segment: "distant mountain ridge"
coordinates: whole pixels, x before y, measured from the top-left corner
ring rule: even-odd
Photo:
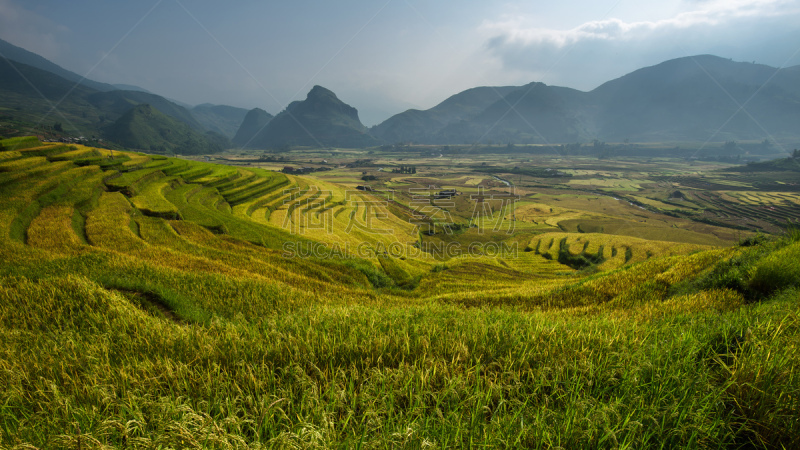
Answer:
[[[11,117],[16,120],[88,138],[103,138],[119,145],[141,150],[166,151],[179,151],[183,153],[190,153],[218,151],[228,146],[227,140],[224,136],[208,134],[187,110],[157,95],[136,91],[98,91],[85,85],[70,81],[50,72],[7,59],[0,59],[0,104],[4,106],[1,116]],[[133,137],[132,132],[143,132],[141,137]]]
[[[357,109],[341,101],[333,92],[320,86],[314,86],[308,94],[305,100],[292,102],[281,112],[273,118],[253,138],[249,146],[256,148],[278,148],[287,146],[340,147],[360,148],[377,145],[380,141],[368,133],[366,127],[359,121]]]
[[[168,99],[137,86],[124,84],[107,84],[91,80],[67,70],[36,54],[0,39],[0,80],[4,81],[0,87],[0,102],[16,105],[17,116],[28,119],[35,124],[45,119],[45,123],[59,123],[67,132],[78,135],[109,137],[110,124],[119,119],[138,105],[148,105],[172,119],[179,121],[198,133],[198,137],[192,137],[189,141],[200,142],[199,148],[215,148],[228,146],[226,139],[232,138],[248,110],[222,105],[202,105],[189,109],[183,104]],[[168,145],[157,144],[156,147],[175,148],[181,147],[183,143],[175,142]],[[53,106],[61,101],[57,110],[53,110]],[[148,146],[132,148],[146,149]],[[208,134],[207,130],[218,134]]]
[[[654,66],[643,68],[603,84],[589,93],[589,103],[597,110],[592,119],[600,138],[606,140],[621,140],[627,138],[646,141],[706,139],[716,135],[716,140],[731,140],[777,138],[790,138],[800,135],[797,125],[800,121],[800,71],[791,69],[778,69],[763,65],[733,61],[710,55],[701,55],[665,61]]]
[[[357,109],[341,101],[332,91],[316,85],[304,100],[293,102],[275,117],[260,109],[250,110],[222,105],[187,106],[132,85],[113,85],[86,79],[30,52],[0,39],[0,116],[27,123],[62,128],[66,134],[104,137],[110,125],[138,105],[148,105],[217,144],[229,138],[238,146],[254,148],[275,148],[291,146],[358,147],[397,143],[444,144],[506,143],[517,144],[557,144],[594,141],[674,142],[693,141],[779,140],[792,144],[800,141],[800,65],[781,69],[759,64],[737,62],[707,54],[674,59],[633,71],[587,92],[535,82],[522,86],[482,86],[461,91],[428,110],[406,110],[368,129],[360,122]]]
[[[370,129],[372,134],[387,143],[410,142],[433,144],[469,144],[477,142],[555,144],[593,140],[614,141],[655,141],[800,139],[800,66],[779,69],[757,64],[737,62],[711,55],[701,55],[674,59],[640,69],[586,92],[568,88],[534,83],[519,87],[477,88],[496,92],[494,102],[489,104],[468,100],[469,108],[462,109],[463,113],[443,120],[436,114],[458,98],[469,99],[471,89],[455,95],[427,111],[410,110],[392,117]]]
[[[388,142],[397,142],[410,141],[429,138],[434,139],[433,135],[439,130],[452,123],[467,119],[476,114],[519,87],[509,86],[502,87],[477,87],[466,90],[452,96],[429,110],[421,110],[411,109],[391,117],[382,123],[370,128],[370,133],[382,140]]]
[[[4,40],[0,39],[0,56],[7,59],[25,64],[57,75],[65,79],[99,91],[109,91],[118,89],[116,86],[87,79],[82,76],[63,68],[39,55],[12,44]]]

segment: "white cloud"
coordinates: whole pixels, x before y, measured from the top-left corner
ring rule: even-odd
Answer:
[[[550,45],[561,47],[585,40],[631,40],[644,37],[655,32],[670,30],[675,31],[691,27],[721,25],[737,19],[774,17],[789,14],[797,14],[800,9],[795,2],[784,0],[750,0],[726,1],[712,0],[703,2],[693,2],[697,9],[682,12],[672,17],[654,21],[627,22],[614,18],[603,19],[584,23],[572,29],[564,30],[526,27],[523,20],[519,18],[484,23],[481,27],[482,32],[492,35],[490,46],[511,45]]]
[[[677,13],[671,16],[649,21],[627,21],[616,18],[604,18],[586,22],[569,29],[555,29],[530,26],[524,17],[511,17],[492,22],[485,22],[481,27],[489,53],[498,59],[503,70],[520,74],[519,82],[536,81],[582,89],[590,89],[604,82],[641,67],[658,63],[671,58],[707,53],[738,60],[758,62],[775,66],[799,64],[800,29],[795,25],[800,18],[800,5],[797,1],[777,0],[689,1],[683,0]]]

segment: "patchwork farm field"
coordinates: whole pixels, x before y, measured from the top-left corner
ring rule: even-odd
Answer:
[[[800,441],[800,233],[794,225],[800,213],[796,177],[733,170],[729,165],[671,160],[608,160],[520,155],[446,155],[428,148],[417,151],[294,150],[275,162],[255,153],[217,156],[212,162],[78,146],[44,144],[32,137],[0,140],[0,448],[798,448]],[[286,166],[311,170],[279,172]]]

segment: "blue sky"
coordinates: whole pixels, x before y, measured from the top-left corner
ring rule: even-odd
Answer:
[[[188,104],[213,103],[249,108],[260,107],[275,114],[293,100],[302,99],[315,83],[333,90],[342,100],[358,109],[363,122],[370,126],[408,108],[427,109],[463,89],[483,85],[521,85],[534,81],[586,90],[641,67],[683,56],[708,53],[740,61],[753,61],[778,67],[800,65],[800,2],[779,0],[666,0],[658,2],[626,1],[546,1],[398,0],[282,1],[140,0],[135,2],[118,0],[0,0],[0,38],[44,56],[68,69],[98,81],[133,84]]]

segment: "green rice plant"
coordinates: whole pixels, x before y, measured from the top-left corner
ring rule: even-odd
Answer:
[[[761,297],[767,296],[776,291],[800,286],[800,241],[793,240],[786,246],[765,256],[757,262],[748,274],[746,285],[748,289]]]
[[[131,198],[132,204],[140,211],[146,215],[170,219],[177,219],[181,218],[180,214],[177,207],[166,199],[163,193],[166,190],[171,189],[176,180],[167,178],[161,178],[157,180],[152,180],[146,183],[138,189],[139,193]]]
[[[69,206],[49,206],[42,209],[36,217],[31,222],[26,232],[26,241],[29,245],[59,253],[71,253],[82,250],[85,244],[82,238],[83,230],[76,230],[75,215],[79,213]],[[78,225],[82,225],[79,220]]]
[[[32,221],[36,218],[43,207],[53,204],[70,204],[82,200],[79,194],[76,198],[72,191],[74,187],[80,185],[88,179],[97,174],[96,168],[76,168],[70,163],[66,162],[48,163],[47,168],[55,169],[45,181],[29,187],[22,198],[17,215],[10,224],[9,234],[11,238],[20,242],[27,242],[27,231]]]
[[[111,175],[106,178],[105,183],[108,188],[114,191],[122,191],[128,196],[132,196],[138,194],[137,183],[145,184],[151,180],[160,178],[164,176],[162,172],[156,168],[150,168],[152,169],[135,170],[127,172],[118,172]]]
[[[796,258],[799,254],[796,241],[786,238],[780,239],[768,238],[751,240],[733,250],[730,256],[721,260],[708,271],[695,279],[676,285],[673,292],[682,292],[700,289],[732,289],[742,293],[751,301],[763,298],[778,290],[797,285],[800,281],[800,277]]]
[[[9,158],[1,162],[0,163],[0,172],[12,172],[24,170],[47,164],[47,159],[44,157],[24,157],[26,158],[13,159]]]
[[[212,183],[213,187],[217,188],[221,192],[226,193],[231,190],[237,189],[255,181],[258,182],[260,177],[251,171],[242,169],[238,169],[239,176],[235,176],[231,175],[221,179],[217,182]]]
[[[201,225],[213,230],[223,231],[223,224],[218,220],[212,216],[208,215],[206,211],[200,208],[195,204],[190,204],[188,197],[195,192],[200,190],[202,186],[190,184],[185,184],[174,187],[173,189],[162,192],[166,199],[176,207],[180,216],[187,220]]]
[[[156,157],[161,155],[150,155],[151,161],[144,164],[140,167],[144,169],[153,168],[157,168],[161,169],[166,168],[172,165],[172,161],[166,157],[162,156],[158,158]]]
[[[68,160],[81,159],[93,157],[100,157],[101,153],[98,149],[90,148],[82,146],[78,146],[73,150],[67,151],[59,154],[48,157],[49,161],[61,161]]]
[[[88,213],[85,227],[88,240],[93,245],[117,251],[131,251],[143,249],[147,245],[137,234],[131,218],[133,207],[121,193],[113,193],[105,192],[100,196],[98,207]]]
[[[179,176],[187,182],[191,182],[208,176],[214,173],[213,167],[197,167],[193,169],[182,173]]]
[[[798,356],[797,331],[799,325],[795,316],[790,314],[783,317],[778,317],[768,327],[752,327],[751,344],[734,367],[732,384],[726,392],[730,404],[736,405],[736,421],[743,426],[739,429],[753,444],[777,448],[791,448],[800,444],[797,431],[800,406],[800,381],[795,370],[799,361]],[[795,288],[784,292],[771,304],[764,307],[774,310],[796,302],[800,291]],[[755,310],[753,314],[753,319],[757,318],[760,311]]]
[[[234,178],[240,176],[237,168],[216,164],[208,164],[211,171],[208,175],[192,180],[195,182],[202,184],[211,185],[220,184],[229,181]]]
[[[170,161],[170,165],[167,167],[160,167],[160,169],[165,175],[170,176],[174,176],[188,170],[195,166],[191,166],[189,161],[179,159],[175,158],[171,158],[167,160]]]
[[[20,150],[24,155],[35,156],[44,156],[50,158],[66,152],[78,149],[78,147],[71,145],[60,145],[47,144],[39,146],[26,148]]]
[[[33,136],[24,136],[20,137],[17,137],[5,139],[0,140],[0,147],[10,150],[21,150],[23,149],[41,146],[42,144],[37,137]]]
[[[393,281],[397,286],[403,289],[410,290],[416,288],[419,282],[419,278],[413,277],[407,272],[400,261],[389,256],[379,255],[378,260],[383,270]]]
[[[800,241],[800,219],[796,219],[793,221],[788,219],[784,233],[783,238],[791,242],[796,242]]]
[[[18,352],[23,342],[40,350],[23,358],[3,359],[13,374],[6,397],[15,408],[30,409],[20,387],[29,374],[60,382],[57,396],[45,382],[27,384],[47,413],[37,417],[37,428],[5,420],[4,425],[25,442],[40,443],[48,435],[57,442],[88,445],[92,438],[120,446],[127,433],[137,432],[141,443],[164,442],[203,443],[205,439],[239,438],[252,445],[354,445],[361,441],[372,446],[423,444],[450,446],[487,445],[597,447],[674,445],[731,445],[748,434],[731,435],[730,423],[753,428],[764,416],[730,415],[725,408],[727,398],[746,398],[708,369],[705,348],[718,350],[717,339],[754,325],[755,315],[730,315],[731,326],[714,315],[692,322],[668,320],[649,324],[646,330],[635,322],[542,313],[521,314],[513,310],[466,310],[438,305],[373,308],[365,306],[304,309],[291,314],[275,315],[253,325],[216,322],[193,330],[127,307],[124,297],[83,280],[51,280],[42,285],[18,282],[5,286],[3,306],[16,304],[8,298],[41,299],[22,324],[34,331],[56,306],[43,295],[58,299],[61,330],[81,330],[81,334],[71,334],[71,350],[62,351],[35,337],[5,339],[4,352]],[[756,326],[753,335],[794,332],[789,328]],[[79,388],[92,380],[92,386],[115,388],[116,396]],[[101,357],[119,352],[140,355],[136,360]],[[92,315],[84,317],[77,306],[89,297]],[[784,422],[782,437],[797,429],[789,422]],[[772,362],[780,374],[787,359]],[[65,396],[74,415],[62,411]],[[89,408],[94,404],[107,404],[106,410]],[[747,387],[744,377],[735,386]]]
[[[0,149],[0,161],[3,161],[15,159],[22,157],[22,154],[18,151],[10,151],[6,149]]]

